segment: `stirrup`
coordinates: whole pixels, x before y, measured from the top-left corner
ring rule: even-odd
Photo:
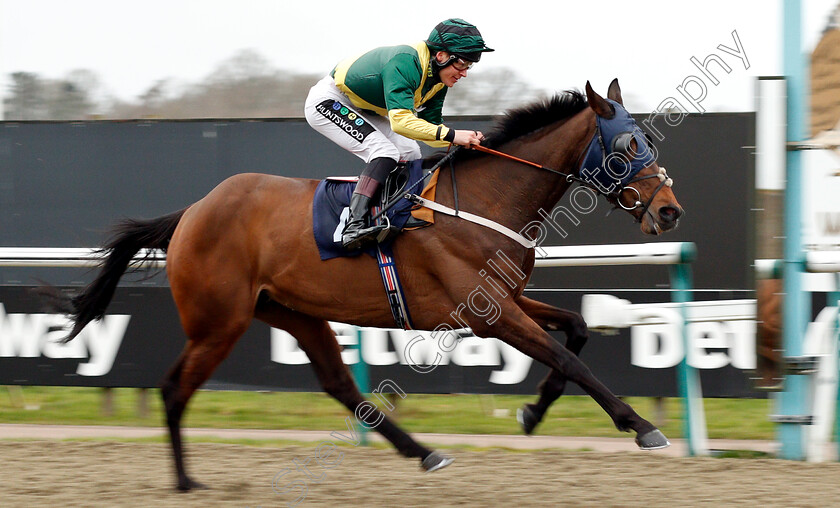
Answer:
[[[366,244],[371,243],[377,243],[379,240],[379,235],[388,230],[388,226],[384,224],[362,228],[354,232],[348,233],[344,233],[342,236],[342,245],[345,249],[352,250],[357,250],[361,248]]]

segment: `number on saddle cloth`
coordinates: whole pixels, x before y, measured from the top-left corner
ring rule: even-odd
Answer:
[[[348,207],[357,179],[350,179],[342,177],[332,177],[319,182],[313,200],[313,231],[321,259],[326,260],[336,257],[355,256],[364,251],[375,257],[376,246],[360,251],[346,251],[341,244],[341,234],[349,216]],[[418,193],[422,191],[424,183],[418,183],[415,189],[407,189],[423,178],[422,160],[415,160],[399,166],[403,171],[395,170],[389,177],[381,192],[380,203],[374,203],[374,211],[396,199],[394,204],[386,213],[388,222],[393,233],[383,240],[380,244],[386,247],[392,243],[397,233],[407,227],[415,228],[426,224],[415,219],[410,224],[412,203],[401,198],[403,191]]]

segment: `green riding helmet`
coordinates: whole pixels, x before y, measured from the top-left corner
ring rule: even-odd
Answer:
[[[495,50],[487,47],[478,29],[473,25],[459,18],[452,18],[439,23],[432,31],[425,43],[434,51],[445,51],[465,60],[473,62],[479,62],[482,52],[491,52]]]

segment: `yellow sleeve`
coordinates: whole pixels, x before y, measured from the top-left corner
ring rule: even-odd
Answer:
[[[421,141],[433,147],[445,147],[451,144],[444,139],[451,129],[443,125],[436,125],[419,118],[411,111],[407,109],[393,109],[388,111],[388,115],[391,127],[394,132],[414,140]]]

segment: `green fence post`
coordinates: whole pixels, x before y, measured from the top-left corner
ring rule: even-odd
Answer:
[[[672,290],[672,301],[680,304],[679,308],[682,318],[681,332],[684,352],[684,356],[678,367],[677,377],[680,395],[683,400],[684,433],[688,448],[689,455],[694,456],[707,454],[705,421],[703,403],[698,371],[689,364],[688,359],[690,347],[688,329],[688,304],[691,300],[691,292],[693,285],[690,263],[696,258],[696,246],[692,243],[683,243],[680,262],[676,264],[670,265],[670,282]]]
[[[364,395],[369,394],[369,378],[368,367],[364,360],[362,350],[362,331],[360,327],[354,327],[357,340],[356,347],[358,354],[358,361],[351,365],[351,371],[360,392]],[[361,422],[357,422],[359,428],[361,445],[367,446],[368,442],[367,434],[368,428]]]
[[[827,294],[827,306],[833,306],[837,308],[838,312],[834,320],[834,327],[832,331],[835,339],[832,343],[836,347],[832,352],[836,357],[840,352],[837,347],[840,342],[838,336],[840,333],[840,273],[834,273],[834,278],[835,290]],[[836,397],[835,414],[834,422],[835,428],[835,443],[838,448],[838,460],[840,460],[840,362],[838,362],[838,389]]]
[[[803,340],[810,317],[810,294],[804,291],[802,280],[804,269],[802,238],[802,184],[803,180],[801,150],[787,150],[786,183],[784,217],[784,290],[785,296],[783,304],[783,359],[801,356]],[[783,64],[787,85],[787,139],[789,143],[803,141],[807,136],[808,108],[808,61],[802,49],[802,10],[800,0],[785,0],[783,4]],[[777,396],[779,414],[777,432],[781,446],[779,456],[784,459],[801,460],[805,457],[805,435],[803,426],[807,421],[808,379],[800,373],[786,373],[783,391]]]

